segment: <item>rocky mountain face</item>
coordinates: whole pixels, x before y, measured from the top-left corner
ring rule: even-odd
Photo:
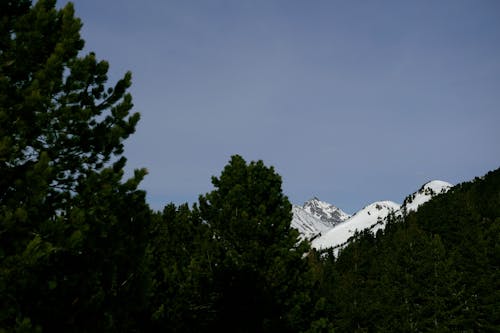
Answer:
[[[293,206],[293,215],[292,226],[300,232],[302,237],[311,241],[314,248],[320,249],[333,248],[337,251],[348,243],[350,238],[358,231],[369,229],[374,232],[385,227],[387,217],[390,213],[399,214],[405,214],[412,211],[416,211],[418,207],[431,199],[438,194],[445,193],[453,186],[449,183],[442,181],[435,180],[425,184],[417,191],[406,197],[402,205],[391,201],[380,201],[370,204],[351,216],[347,214],[335,206],[315,198],[308,201],[302,206]]]
[[[327,225],[332,227],[348,219],[351,216],[340,209],[333,205],[320,200],[315,197],[313,199],[309,200],[304,204],[302,208],[307,212]]]
[[[296,228],[301,234],[301,236],[309,240],[314,238],[329,230],[336,225],[348,219],[351,216],[340,209],[328,203],[321,201],[316,197],[305,202],[302,206],[294,205],[292,209],[293,213],[292,227]]]
[[[367,206],[357,212],[350,218],[343,223],[336,226],[325,232],[320,236],[316,238],[312,241],[312,246],[317,249],[322,249],[331,248],[338,249],[346,245],[354,235],[356,231],[361,231],[365,229],[370,229],[373,233],[385,227],[385,219],[391,212],[395,212],[400,209],[400,205],[391,201],[378,201]]]
[[[401,207],[401,210],[405,210],[408,212],[417,210],[419,206],[428,201],[433,197],[439,194],[447,192],[453,185],[443,181],[435,180],[427,183],[422,186],[419,190],[412,194],[406,197]]]

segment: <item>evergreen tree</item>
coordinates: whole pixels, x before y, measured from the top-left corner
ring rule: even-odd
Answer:
[[[308,327],[302,309],[309,304],[307,265],[304,255],[308,250],[307,244],[299,241],[297,231],[289,226],[292,218],[291,205],[281,191],[281,178],[272,167],[268,168],[260,161],[247,164],[241,156],[233,156],[218,178],[214,177],[212,181],[215,188],[212,192],[200,197],[200,214],[210,229],[213,242],[212,254],[217,296],[216,310],[217,320],[214,329],[237,332],[274,332],[299,331]]]
[[[25,330],[66,331],[132,331],[137,323],[133,321],[143,314],[147,284],[144,256],[146,231],[149,215],[143,192],[136,189],[146,170],[137,170],[130,180],[122,181],[125,160],[122,156],[124,139],[134,132],[140,115],[129,113],[132,107],[131,96],[127,92],[132,76],[128,73],[112,87],[107,87],[108,62],[97,60],[94,54],[78,56],[84,44],[79,33],[82,24],[74,15],[73,5],[67,4],[63,9],[56,9],[54,0],[39,0],[33,6],[30,1],[0,1],[0,300],[0,330],[8,331]]]
[[[411,212],[404,216],[391,216],[384,231],[378,233],[375,239],[368,233],[362,233],[340,253],[336,261],[329,253],[321,260],[323,273],[320,293],[326,297],[326,313],[322,315],[330,321],[338,332],[368,331],[379,332],[419,332],[426,331],[497,332],[500,327],[499,305],[500,301],[499,249],[500,239],[500,168],[482,178],[456,186],[447,193],[436,197],[419,208],[418,212]]]
[[[151,270],[153,277],[152,295],[150,303],[151,311],[151,331],[192,332],[198,332],[207,331],[214,319],[214,295],[212,267],[208,248],[209,244],[208,229],[206,224],[201,223],[196,206],[191,209],[185,204],[178,207],[170,203],[164,209],[162,214],[156,214],[153,223],[150,236]]]

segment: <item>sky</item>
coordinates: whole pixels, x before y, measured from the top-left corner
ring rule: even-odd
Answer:
[[[142,184],[151,207],[160,211],[167,203],[196,202],[199,195],[212,190],[211,177],[218,176],[233,154],[239,154],[248,161],[262,160],[282,176],[284,192],[295,205],[317,196],[351,214],[374,201],[389,200],[399,202],[429,180],[440,179],[454,184],[472,179],[500,166],[500,2],[493,0],[393,1],[213,0],[209,1],[121,0],[75,0],[76,15],[83,20],[82,36],[86,43],[83,53],[94,51],[99,58],[110,62],[110,85],[130,69],[133,75],[132,94],[136,111],[142,114],[136,133],[125,142],[128,173],[143,166],[150,172]]]

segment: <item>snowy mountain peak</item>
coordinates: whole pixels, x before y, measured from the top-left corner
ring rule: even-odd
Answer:
[[[297,228],[303,237],[312,241],[312,247],[319,249],[334,248],[336,253],[347,244],[357,231],[361,232],[367,228],[374,233],[381,229],[385,228],[389,214],[394,212],[398,217],[411,211],[415,211],[423,204],[439,194],[447,192],[453,185],[444,181],[434,180],[424,184],[419,190],[407,197],[401,205],[391,201],[378,201],[366,206],[355,214],[350,216],[338,208],[332,205],[322,201],[315,197],[309,200],[302,206],[293,206],[293,214],[292,227]]]
[[[399,211],[400,205],[391,201],[378,201],[380,202],[375,202],[363,208],[346,221],[334,227],[320,237],[314,240],[312,244],[313,247],[318,249],[333,248],[339,248],[345,245],[356,232],[356,231],[360,232],[365,229],[369,229],[375,232],[385,226],[385,218],[392,212]]]
[[[316,197],[305,202],[303,206],[294,205],[292,209],[293,215],[291,226],[299,231],[303,238],[312,239],[320,235],[329,230],[334,226],[348,219],[350,216],[335,206],[320,200]]]
[[[435,196],[439,194],[447,192],[453,185],[447,182],[437,180],[426,182],[419,190],[405,198],[402,206],[402,210],[406,210],[408,212],[417,210],[419,206],[428,201]]]
[[[309,200],[302,206],[303,210],[307,212],[327,225],[331,227],[348,219],[351,216],[340,209],[330,204],[320,200],[315,197]]]
[[[400,209],[400,205],[392,201],[378,201],[366,206],[362,209],[354,214],[353,217],[358,216],[358,217],[362,215],[367,216],[372,216],[381,217],[379,216],[385,217],[387,214],[384,215],[384,213],[392,211],[396,211]]]
[[[297,229],[302,237],[307,239],[311,239],[331,229],[331,226],[326,224],[308,212],[304,210],[301,206],[294,205],[292,208],[293,218],[291,224],[293,228]]]
[[[416,192],[407,197],[401,206],[395,202],[389,201],[381,201],[373,203],[365,207],[344,222],[335,226],[320,236],[313,240],[312,245],[316,249],[334,248],[336,254],[338,250],[345,246],[356,232],[368,229],[374,233],[381,229],[385,228],[388,215],[392,212],[400,216],[406,212],[415,211],[423,204],[439,194],[447,192],[453,185],[444,181],[434,180],[425,184]]]

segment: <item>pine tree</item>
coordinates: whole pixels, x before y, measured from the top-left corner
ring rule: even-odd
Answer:
[[[291,204],[281,191],[281,178],[272,167],[268,168],[260,161],[247,164],[241,156],[233,156],[218,178],[214,177],[212,181],[215,188],[212,192],[200,197],[200,215],[210,228],[213,246],[214,270],[218,300],[216,304],[217,322],[214,328],[236,332],[273,332],[296,331],[306,326],[301,308],[309,303],[309,297],[305,287],[308,280],[306,277],[307,265],[304,255],[308,250],[307,244],[299,241],[297,231],[290,227],[291,219]]]
[[[370,246],[370,236],[362,235],[342,251],[336,261],[324,260],[324,271],[334,271],[330,286],[322,288],[328,303],[339,308],[330,310],[328,317],[339,332],[362,330],[379,332],[460,331],[497,332],[500,326],[499,305],[499,253],[500,169],[472,182],[458,185],[445,194],[436,197],[414,212],[390,222],[383,232],[378,233],[376,241]],[[359,305],[359,300],[364,301],[359,312],[353,305]]]
[[[151,313],[151,331],[170,331],[181,332],[206,331],[213,321],[214,305],[213,270],[208,250],[208,234],[207,225],[201,223],[196,206],[191,209],[185,204],[178,207],[170,203],[164,209],[162,213],[155,216],[150,237],[150,249],[152,257],[150,270],[153,276],[152,296],[150,301]]]
[[[142,191],[136,189],[145,172],[138,169],[130,180],[122,181],[125,158],[121,157],[124,141],[135,129],[140,114],[130,114],[132,102],[127,90],[131,83],[131,76],[129,72],[112,87],[107,87],[108,62],[97,60],[93,53],[79,56],[84,44],[79,33],[82,24],[74,15],[73,5],[69,4],[57,10],[54,0],[24,1],[0,1],[0,300],[0,330],[13,331],[17,329],[55,331],[130,331],[133,327],[132,318],[142,315],[147,280],[144,259],[146,228],[149,218],[149,211]]]

